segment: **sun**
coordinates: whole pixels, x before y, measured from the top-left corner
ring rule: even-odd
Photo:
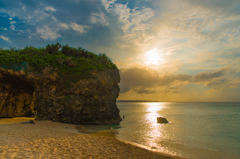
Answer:
[[[157,49],[154,49],[152,50],[145,55],[147,58],[148,63],[155,65],[158,65],[160,62],[160,57],[158,53],[157,54]]]

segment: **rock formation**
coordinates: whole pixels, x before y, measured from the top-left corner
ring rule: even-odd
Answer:
[[[35,101],[35,88],[33,80],[25,78],[25,77],[22,73],[18,72],[14,72],[11,70],[7,70],[0,68],[0,117],[10,117],[27,116],[31,116],[33,110],[36,104]]]
[[[169,123],[167,119],[162,117],[157,117],[157,123]]]
[[[117,124],[122,120],[119,114],[119,110],[116,105],[116,99],[118,96],[120,89],[118,85],[120,78],[118,69],[110,69],[102,71],[96,71],[92,72],[93,78],[79,80],[76,82],[71,82],[69,86],[66,86],[66,78],[60,76],[56,71],[52,72],[51,66],[44,69],[41,73],[30,71],[30,66],[28,69],[29,71],[27,75],[23,70],[18,71],[14,71],[11,69],[0,68],[0,117],[31,116],[33,108],[37,110],[38,120],[50,120],[68,123],[83,124]],[[65,76],[72,76],[66,73]]]

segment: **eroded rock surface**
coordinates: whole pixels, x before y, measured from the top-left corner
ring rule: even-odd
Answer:
[[[55,72],[50,73],[51,68],[47,67],[42,73],[30,72],[26,75],[23,71],[18,72],[14,72],[10,70],[0,69],[0,117],[30,116],[33,109],[36,108],[38,112],[38,120],[50,120],[68,123],[85,124],[116,124],[120,122],[121,118],[119,115],[119,110],[116,105],[116,98],[118,97],[120,89],[118,85],[120,81],[119,76],[119,71],[116,69],[109,70],[101,72],[94,72],[93,74],[95,78],[80,80],[75,83],[71,83],[70,86],[66,86],[65,78],[61,77]]]
[[[32,80],[26,79],[26,78],[22,73],[16,72],[12,72],[11,70],[7,71],[1,68],[0,73],[0,117],[6,117],[27,116],[31,116],[33,110],[36,104],[35,101],[34,83]]]

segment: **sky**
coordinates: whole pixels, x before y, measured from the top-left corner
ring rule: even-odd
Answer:
[[[20,0],[16,1],[8,0],[0,0],[0,48],[7,49],[11,47],[19,48],[23,48],[28,45],[36,47],[43,47],[49,44],[58,42],[74,47],[82,47],[97,54],[104,53],[116,64],[119,69],[121,78],[120,87],[121,91],[118,100],[152,100],[164,102],[240,102],[240,5],[239,0],[60,0]]]

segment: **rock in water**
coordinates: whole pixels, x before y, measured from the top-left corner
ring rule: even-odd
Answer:
[[[157,123],[169,123],[166,118],[161,117],[157,117]]]

